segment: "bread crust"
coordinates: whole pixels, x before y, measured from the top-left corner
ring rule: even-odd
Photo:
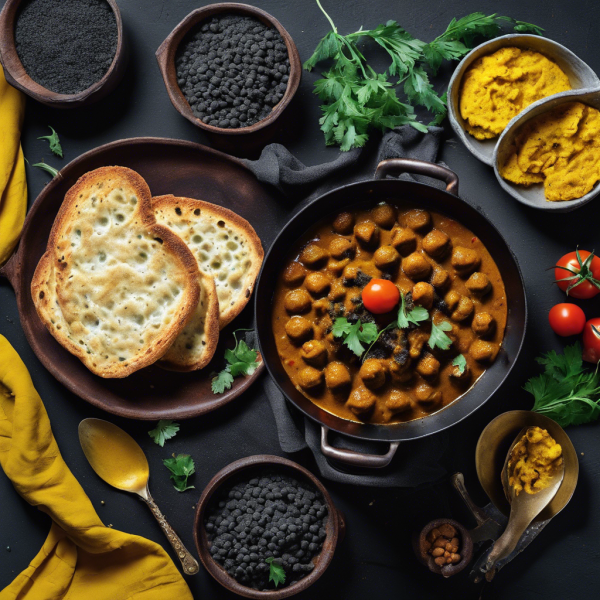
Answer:
[[[53,224],[48,241],[47,249],[38,264],[31,283],[32,298],[40,319],[59,343],[77,357],[95,374],[105,378],[121,378],[153,363],[165,353],[191,318],[200,297],[199,272],[197,262],[185,243],[168,228],[157,224],[152,207],[150,190],[144,179],[137,172],[124,167],[110,166],[100,168],[83,175],[67,193]],[[69,338],[69,326],[63,316],[60,302],[65,289],[60,286],[69,270],[68,258],[71,244],[67,244],[66,235],[70,233],[70,228],[79,208],[78,201],[84,201],[93,185],[102,190],[104,185],[113,190],[117,184],[136,195],[137,203],[131,213],[133,219],[156,241],[162,244],[165,254],[172,257],[184,283],[174,316],[169,324],[164,324],[153,342],[130,358],[101,365],[93,363],[97,359],[82,346]],[[63,319],[62,327],[57,327],[56,318]],[[58,309],[52,304],[58,300]]]

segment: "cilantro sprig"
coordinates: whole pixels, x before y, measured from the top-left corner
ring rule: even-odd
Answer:
[[[47,140],[49,143],[50,149],[52,153],[61,158],[63,158],[63,152],[62,147],[60,143],[59,137],[55,130],[50,126],[49,127],[52,133],[51,135],[38,137],[38,139],[43,140]]]
[[[447,321],[442,321],[438,324],[435,324],[432,320],[430,337],[428,341],[428,344],[432,349],[439,348],[446,351],[452,343],[451,338],[444,333],[452,330],[452,325]]]
[[[573,345],[565,347],[562,355],[552,351],[546,353],[535,360],[544,367],[544,372],[540,375],[531,378],[526,382],[524,389],[533,395],[535,400],[532,410],[539,413],[544,414],[556,421],[562,427],[587,423],[600,418],[600,374],[597,368],[593,371],[584,367],[582,357],[581,345],[577,342]]]
[[[193,460],[190,455],[184,454],[178,454],[176,457],[174,453],[171,458],[163,460],[163,463],[171,473],[170,477],[173,481],[173,485],[178,492],[183,492],[189,489],[194,489],[194,485],[188,485],[188,479],[195,471],[195,465]]]
[[[405,295],[401,292],[401,303],[398,314],[397,320],[397,324],[400,329],[408,328],[410,324],[418,325],[429,318],[429,312],[423,306],[416,306],[409,312],[407,312]]]
[[[226,349],[224,357],[228,364],[225,368],[213,377],[211,387],[214,394],[222,394],[225,390],[231,388],[235,377],[243,375],[249,376],[253,374],[260,364],[257,351],[250,348],[244,340],[238,340],[236,334],[240,331],[250,331],[248,330],[237,330],[232,333],[236,342],[234,349]]]
[[[359,318],[356,323],[352,324],[344,317],[337,317],[333,324],[332,331],[334,337],[343,339],[343,343],[356,355],[360,357],[365,352],[365,348],[362,344],[371,344],[378,338],[378,329],[376,323],[362,323]]]
[[[460,354],[454,358],[452,362],[452,366],[456,366],[460,375],[464,375],[467,365],[466,357],[462,354]]]
[[[331,30],[318,44],[313,54],[303,65],[309,72],[320,62],[331,59],[332,65],[315,84],[314,92],[323,102],[320,123],[327,145],[339,145],[342,151],[364,146],[369,137],[369,129],[375,128],[383,131],[407,124],[424,133],[429,128],[417,120],[414,110],[414,106],[422,106],[435,115],[430,125],[439,125],[447,115],[446,94],[438,95],[429,79],[428,70],[435,75],[444,60],[458,60],[468,53],[477,38],[491,38],[500,34],[502,23],[510,23],[515,31],[542,34],[543,30],[537,26],[494,14],[488,16],[477,12],[457,20],[453,19],[444,33],[428,43],[416,39],[393,20],[369,30],[361,30],[344,36],[339,33],[333,21],[323,8],[320,1],[315,0],[331,26]],[[368,64],[357,44],[367,39],[376,43],[388,53],[391,63],[386,71],[378,73]],[[408,101],[402,103],[395,90],[401,88]]]
[[[280,584],[284,584],[286,579],[286,574],[284,568],[280,564],[276,562],[274,557],[270,557],[265,560],[269,565],[270,569],[269,576],[269,581],[273,581],[276,588]]]
[[[148,433],[155,443],[164,448],[165,441],[174,437],[180,429],[180,425],[172,420],[168,419],[164,420],[160,419],[155,429],[150,430]]]
[[[36,163],[31,166],[39,168],[50,174],[53,178],[57,176],[59,172],[58,170],[42,161],[40,163]]]

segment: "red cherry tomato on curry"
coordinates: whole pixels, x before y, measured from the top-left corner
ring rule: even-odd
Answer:
[[[565,337],[580,334],[583,330],[586,322],[586,318],[584,312],[579,306],[569,303],[562,303],[554,306],[549,313],[549,318],[550,326],[557,335]]]
[[[556,263],[555,270],[555,280],[561,290],[566,292],[569,296],[579,299],[588,299],[593,297],[600,293],[600,258],[589,252],[584,250],[578,250],[579,260],[576,252],[571,252],[565,255]]]
[[[372,279],[364,288],[362,292],[362,300],[366,309],[375,314],[381,314],[389,312],[397,305],[400,299],[400,293],[397,287],[390,281],[383,279]]]
[[[600,318],[593,318],[586,323],[583,334],[583,342],[584,346],[583,355],[583,360],[597,364],[600,360]]]

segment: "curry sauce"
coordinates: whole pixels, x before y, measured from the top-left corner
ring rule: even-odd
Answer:
[[[507,316],[506,292],[499,270],[483,243],[469,230],[454,220],[441,214],[413,208],[390,200],[370,208],[342,213],[315,226],[297,244],[284,264],[274,295],[272,323],[277,349],[286,372],[299,391],[322,409],[348,420],[384,424],[423,418],[448,405],[466,392],[496,358],[503,339]],[[366,310],[361,299],[362,290],[372,278],[389,279],[399,288],[409,308],[420,305],[427,309],[430,317],[427,321],[401,329],[392,324],[360,358],[350,350],[331,331],[336,318],[343,317],[352,323],[375,323],[380,331],[397,319],[398,306],[388,313],[376,315]],[[431,323],[449,322],[452,327],[447,333],[452,342],[447,350],[430,347]],[[463,369],[452,363],[460,354],[467,360]]]

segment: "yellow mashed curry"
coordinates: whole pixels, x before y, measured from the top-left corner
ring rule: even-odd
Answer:
[[[512,47],[505,47],[490,55],[479,58],[466,71],[462,80],[459,105],[461,115],[465,122],[465,128],[468,133],[480,140],[495,138],[501,134],[510,120],[535,101],[559,92],[572,89],[568,77],[556,64],[538,52]]]
[[[600,179],[600,112],[596,109],[578,102],[564,104],[525,123],[517,133],[513,144],[499,170],[503,178],[516,184],[527,186],[543,182],[546,199],[550,201],[565,201],[580,198],[589,192]]]
[[[514,488],[517,495],[524,490],[529,494],[534,494],[548,486],[552,477],[562,463],[562,448],[550,435],[547,430],[536,426],[528,427],[527,432],[513,448],[508,463],[509,485]]]

